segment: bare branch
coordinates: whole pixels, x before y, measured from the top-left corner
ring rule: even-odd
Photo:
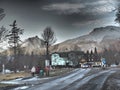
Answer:
[[[5,39],[6,41],[6,35],[8,34],[8,30],[4,27],[2,26],[0,29],[0,42],[4,41]]]
[[[116,17],[115,21],[120,24],[120,5],[117,10]]]
[[[48,61],[49,57],[48,59],[49,51],[49,47],[56,42],[57,39],[56,39],[54,31],[50,28],[52,27],[48,27],[43,31],[42,36],[43,40],[46,47],[46,58]]]
[[[5,17],[4,10],[5,9],[0,8],[0,21]]]

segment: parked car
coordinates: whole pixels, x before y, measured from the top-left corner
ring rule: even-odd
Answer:
[[[82,64],[81,67],[83,68],[87,68],[91,66],[88,64]]]

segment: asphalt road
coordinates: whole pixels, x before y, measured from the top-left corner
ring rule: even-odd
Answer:
[[[103,71],[96,74],[91,75],[83,78],[82,80],[78,80],[78,81],[63,89],[66,90],[102,90],[104,84],[108,77],[116,71],[110,70],[106,70],[108,71]]]
[[[44,83],[37,85],[31,87],[25,90],[102,90],[102,88],[105,82],[109,76],[117,71],[118,70],[113,69],[105,70],[101,70],[97,73],[89,74],[91,75],[85,75],[89,72],[91,72],[91,69],[78,69],[78,70],[63,77],[59,77]]]

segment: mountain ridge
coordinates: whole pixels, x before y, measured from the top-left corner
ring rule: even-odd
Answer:
[[[108,26],[104,27],[101,27],[93,29],[90,33],[82,36],[67,40],[58,44],[51,46],[49,50],[51,52],[49,53],[57,52],[61,52],[78,51],[82,51],[86,52],[87,50],[91,51],[89,50],[94,50],[95,46],[97,48],[98,52],[102,52],[105,48],[108,49],[116,50],[120,51],[120,27],[112,26]],[[21,45],[21,49],[24,54],[29,54],[29,55],[33,54],[42,55],[40,54],[45,54],[45,50],[44,41],[37,36],[33,37],[31,37],[25,40]]]
[[[89,50],[93,50],[95,47],[98,48],[99,52],[103,51],[105,47],[106,48],[109,49],[107,45],[105,45],[108,44],[108,43],[105,44],[104,40],[105,42],[105,39],[114,39],[114,41],[112,42],[118,42],[120,41],[119,37],[120,39],[120,27],[112,26],[107,26],[105,27],[101,27],[93,29],[90,33],[76,38],[68,40],[63,42],[58,45],[59,46],[57,50],[55,51],[65,51],[65,47],[66,48],[68,48],[70,49],[68,50],[74,50],[73,48],[71,49],[69,48],[71,45],[71,48],[73,44],[75,46],[78,46],[74,48],[77,48],[78,47],[78,51],[80,47],[80,50],[85,51]],[[63,48],[64,50],[60,50]],[[113,43],[111,44],[113,45]]]

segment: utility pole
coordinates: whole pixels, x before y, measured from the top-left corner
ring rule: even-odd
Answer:
[[[7,36],[9,40],[8,42],[10,46],[11,48],[12,46],[12,48],[14,51],[13,50],[14,54],[14,63],[15,73],[16,71],[17,67],[16,69],[17,66],[16,63],[17,65],[17,59],[16,61],[17,57],[17,53],[18,54],[17,50],[18,50],[19,43],[21,40],[20,41],[20,36],[19,35],[23,34],[23,29],[18,28],[16,22],[16,20],[14,20],[13,24],[10,25],[12,28],[8,35]]]

